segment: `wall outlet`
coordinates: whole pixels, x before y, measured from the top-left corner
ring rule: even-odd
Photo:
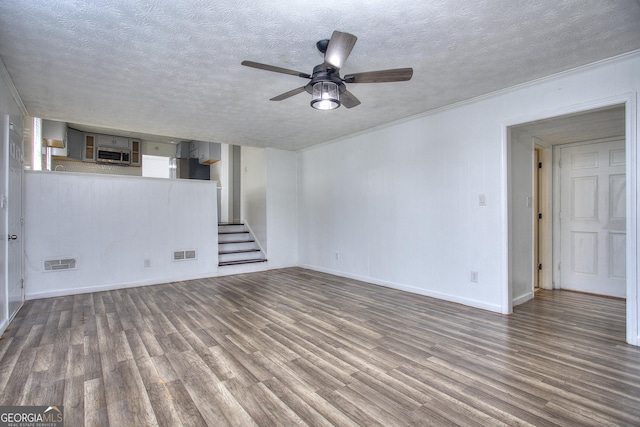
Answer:
[[[150,259],[144,259],[144,266],[145,268],[150,267]]]
[[[476,271],[471,271],[470,276],[470,281],[476,283],[478,282],[478,272]]]
[[[487,200],[486,195],[482,194],[480,194],[479,197],[479,206],[486,206],[487,204]]]
[[[340,256],[339,252],[335,252],[335,259],[338,260],[339,260]]]

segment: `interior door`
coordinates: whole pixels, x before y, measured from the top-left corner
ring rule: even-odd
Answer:
[[[23,295],[23,241],[22,208],[23,164],[22,136],[18,128],[11,123],[9,127],[9,166],[7,206],[8,210],[8,258],[7,268],[8,272],[8,318],[11,319],[21,306],[24,300]]]
[[[560,218],[561,240],[560,288],[618,297],[626,297],[626,201],[625,140],[565,147],[561,149],[561,213]]]

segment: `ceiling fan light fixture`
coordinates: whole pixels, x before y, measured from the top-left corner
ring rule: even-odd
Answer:
[[[318,82],[313,85],[312,99],[310,104],[313,108],[321,110],[330,110],[338,108],[340,106],[339,93],[339,88],[337,83],[329,81],[324,82]]]

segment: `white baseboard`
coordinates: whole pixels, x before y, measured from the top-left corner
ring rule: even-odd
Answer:
[[[522,304],[534,298],[534,292],[532,291],[513,299],[513,305],[514,307],[518,305]]]
[[[8,319],[4,319],[0,325],[0,335],[4,334],[4,333],[7,328],[9,324],[10,323]]]
[[[434,298],[465,305],[493,312],[501,313],[501,309],[500,305],[488,304],[484,302],[460,297],[436,291],[427,290],[413,286],[386,281],[373,278],[343,272],[310,265],[300,265],[299,267],[343,277],[361,281],[394,289],[421,295]]]
[[[25,296],[26,300],[72,295],[120,289],[133,287],[163,284],[174,282],[200,279],[214,277],[293,267],[299,267],[365,282],[394,289],[444,300],[494,312],[500,312],[500,307],[496,305],[431,290],[427,290],[409,285],[380,280],[378,279],[310,265],[271,265],[267,262],[260,263],[221,267],[215,272],[200,275],[168,278],[161,278],[152,280],[121,283],[114,283],[82,288],[61,289],[48,292],[31,293],[27,292]]]
[[[59,289],[45,292],[31,293],[28,292],[28,286],[26,287],[25,298],[27,300],[64,296],[97,292],[114,290],[134,287],[149,286],[181,281],[194,280],[219,276],[217,271],[215,272],[194,275],[180,276],[176,277],[156,278],[148,280],[130,282],[112,283],[80,288],[73,288]]]

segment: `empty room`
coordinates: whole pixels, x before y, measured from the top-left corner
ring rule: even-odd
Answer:
[[[4,237],[0,249],[0,425],[65,426],[334,426],[640,425],[639,182],[640,2],[635,0],[503,1],[333,1],[74,1],[28,0],[0,3],[0,224]]]

